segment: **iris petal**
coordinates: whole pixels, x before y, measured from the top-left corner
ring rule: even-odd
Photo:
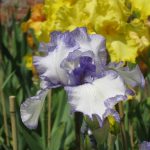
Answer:
[[[100,64],[101,64],[105,65],[107,60],[106,46],[105,43],[106,45],[105,38],[102,36],[97,34],[89,35],[88,34],[86,28],[78,28],[73,31],[72,32],[73,35],[75,40],[79,45],[80,49],[80,51],[84,52],[90,50],[94,53],[95,57],[95,60]]]
[[[41,79],[44,80],[51,82],[51,87],[53,87],[60,84],[67,84],[68,81],[66,72],[60,67],[61,61],[66,57],[67,57],[68,52],[67,51],[67,50],[62,48],[61,50],[59,49],[52,52],[48,52],[50,53],[46,56],[44,57],[35,56],[33,59],[33,62],[39,74]]]
[[[70,84],[70,82],[66,71],[63,66],[62,68],[65,59],[72,58],[69,56],[73,56],[71,61],[73,65],[77,61],[73,58],[77,55],[94,55],[92,57],[96,63],[98,72],[100,72],[101,65],[105,65],[106,63],[105,39],[101,36],[96,34],[90,35],[88,35],[86,28],[78,28],[71,32],[63,32],[65,33],[55,31],[51,33],[51,42],[46,44],[42,43],[40,47],[41,52],[41,48],[43,47],[43,51],[48,52],[47,53],[45,57],[41,57],[37,56],[33,58],[33,62],[42,80],[49,82],[49,87],[53,88],[58,86]],[[81,53],[77,54],[77,51]],[[49,49],[46,51],[45,48]]]
[[[105,38],[103,36],[96,34],[92,34],[94,35],[89,35],[91,40],[90,39],[90,44],[92,48],[92,50],[96,57],[96,61],[99,62],[100,65],[106,65],[107,59],[106,45],[105,45],[106,43]]]
[[[73,110],[81,112],[87,115],[91,118],[92,118],[92,115],[96,115],[99,116],[100,119],[99,120],[103,121],[105,117],[106,117],[111,114],[111,112],[113,112],[112,114],[114,117],[114,111],[112,111],[113,108],[116,103],[126,98],[125,94],[126,90],[126,88],[121,78],[118,75],[117,77],[110,73],[103,77],[95,80],[92,84],[89,83],[78,86],[71,87],[69,86],[65,87],[66,92],[67,90],[70,105],[71,105]]]
[[[132,87],[134,87],[140,85],[142,87],[144,87],[145,83],[144,77],[143,76],[138,65],[134,68],[135,69],[129,70],[128,66],[126,69],[125,67],[123,68],[124,67],[117,69],[117,71],[124,80],[126,84]]]
[[[38,123],[39,116],[43,106],[44,102],[46,96],[48,91],[46,90],[42,90],[44,91],[38,91],[36,96],[28,98],[26,101],[21,104],[20,110],[22,122],[26,125],[25,126],[31,129],[33,129],[37,127]]]

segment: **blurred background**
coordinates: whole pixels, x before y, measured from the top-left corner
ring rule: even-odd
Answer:
[[[34,33],[34,30],[38,29],[38,24],[46,19],[43,12],[42,13],[43,1],[41,0],[0,0],[0,150],[56,150],[81,150],[79,149],[88,150],[96,149],[109,150],[135,150],[139,148],[139,144],[144,141],[150,141],[150,60],[150,56],[149,51],[141,54],[138,59],[138,63],[145,77],[146,83],[144,90],[136,89],[138,95],[123,104],[124,111],[121,115],[121,123],[119,124],[110,119],[108,124],[107,119],[103,128],[99,128],[96,121],[92,122],[85,118],[88,123],[88,128],[86,122],[81,120],[78,128],[75,125],[75,120],[74,115],[70,115],[70,108],[67,102],[66,94],[62,88],[55,89],[49,92],[40,117],[38,128],[34,130],[27,129],[23,124],[20,117],[20,104],[28,97],[34,95],[39,88],[39,80],[38,75],[32,63],[32,55],[39,55],[38,50],[39,43]],[[81,122],[83,122],[81,127],[82,131],[79,136],[78,129],[80,127]]]

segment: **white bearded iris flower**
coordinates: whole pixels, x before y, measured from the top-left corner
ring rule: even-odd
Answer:
[[[116,64],[115,63],[107,64],[107,54],[105,48],[105,41],[104,37],[96,34],[88,35],[85,28],[78,28],[73,31],[61,33],[62,32],[55,32],[51,33],[51,42],[46,44],[42,43],[40,47],[40,51],[44,51],[47,56],[41,57],[34,57],[34,64],[40,76],[41,80],[41,90],[37,92],[36,96],[29,98],[22,104],[20,109],[21,113],[21,117],[24,124],[30,129],[37,127],[39,115],[43,105],[44,100],[50,88],[55,88],[60,86],[64,86],[66,91],[68,95],[68,100],[71,107],[73,111],[78,111],[92,118],[94,114],[97,118],[101,127],[103,122],[103,121],[108,115],[112,115],[119,122],[119,117],[118,113],[114,110],[114,105],[120,101],[127,99],[127,95],[130,94],[130,95],[135,94],[127,87],[133,87],[139,84],[144,84],[144,80],[142,75],[138,67],[131,71],[128,69],[123,67],[120,63]]]

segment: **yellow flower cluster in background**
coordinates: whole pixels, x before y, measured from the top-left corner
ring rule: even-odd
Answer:
[[[34,39],[33,34],[32,34],[29,32],[27,32],[31,29],[33,29],[37,37],[41,34],[41,26],[42,22],[44,22],[46,18],[44,12],[44,5],[42,3],[38,3],[34,5],[33,5],[31,9],[31,14],[29,19],[28,20],[28,21],[22,23],[21,25],[22,31],[27,33],[27,41],[28,45],[32,50],[36,50],[35,42]],[[29,70],[31,70],[33,75],[33,79],[35,82],[38,78],[38,77],[35,67],[34,68],[32,60],[33,58],[32,54],[27,54],[24,58],[25,67]]]
[[[29,54],[25,56],[24,59],[25,65],[27,69],[32,70],[33,68],[33,64],[32,66],[33,62],[32,64],[33,59],[31,54]]]
[[[144,20],[148,19],[147,18],[150,14],[150,1],[148,0],[130,0],[132,5],[132,11],[140,12],[139,13],[139,15],[140,19]]]
[[[44,8],[44,12],[46,16],[46,20],[40,23],[40,28],[36,25],[35,31],[37,38],[41,41],[48,42],[50,37],[49,35],[51,31],[57,30],[61,31],[72,30],[78,27],[87,27],[89,33],[94,33],[101,34],[106,37],[107,44],[107,48],[109,52],[112,61],[129,61],[134,63],[139,53],[148,48],[150,43],[149,28],[146,24],[148,18],[150,14],[150,3],[146,0],[131,0],[127,2],[127,0],[68,0],[45,0]]]
[[[46,21],[45,20],[44,7],[42,3],[37,3],[39,4],[35,4],[31,9],[31,15],[28,21],[27,22],[23,22],[21,26],[22,27],[22,31],[25,32],[26,32],[30,29],[33,29],[35,32],[37,37],[38,36],[42,33],[39,32],[41,32],[41,28],[42,22]]]
[[[39,77],[38,79],[38,74],[33,64],[33,58],[32,54],[27,54],[24,58],[25,67],[29,70],[31,70],[33,75],[33,78],[32,78],[34,82],[38,81]]]

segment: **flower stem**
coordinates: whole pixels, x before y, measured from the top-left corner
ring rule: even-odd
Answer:
[[[11,124],[12,134],[13,148],[13,150],[17,150],[18,149],[17,140],[17,132],[16,121],[16,117],[15,102],[15,96],[11,96],[9,97],[10,111]]]
[[[9,137],[8,130],[7,121],[6,108],[5,100],[4,95],[2,90],[1,89],[0,94],[2,106],[2,111],[4,123],[4,128],[6,140],[6,145],[9,146]]]
[[[129,129],[130,137],[131,149],[134,150],[134,131],[133,133],[134,129],[133,131],[133,126],[131,122],[129,125]]]
[[[45,109],[46,110],[45,108],[45,104],[43,104],[43,108],[41,118],[41,123],[42,135],[43,149],[46,149],[46,127],[45,129],[46,121],[46,115],[45,117],[46,113]]]
[[[4,129],[6,141],[6,144],[9,148],[9,136],[7,122],[6,106],[6,103],[4,93],[2,88],[0,88],[0,92],[1,102],[2,109],[0,110],[2,110],[2,114],[4,123]],[[3,81],[4,71],[3,73],[2,68],[1,66],[0,69],[0,77],[1,75],[0,82],[0,87],[2,87]],[[0,52],[0,65],[2,66],[2,57]]]
[[[113,150],[113,142],[111,133],[109,133],[108,138],[108,150]]]
[[[124,150],[127,150],[128,149],[127,140],[125,129],[124,122],[124,113],[123,102],[120,102],[118,105],[119,109],[119,113],[121,121],[120,124],[121,129],[121,133],[123,145]]]
[[[47,140],[47,144],[48,146],[50,141],[51,135],[51,95],[52,91],[50,90],[49,89],[48,98],[48,133]]]
[[[75,129],[76,143],[77,147],[76,150],[81,150],[80,136],[80,131],[82,123],[83,117],[83,115],[79,112],[75,112],[75,119],[74,117],[75,121]]]

